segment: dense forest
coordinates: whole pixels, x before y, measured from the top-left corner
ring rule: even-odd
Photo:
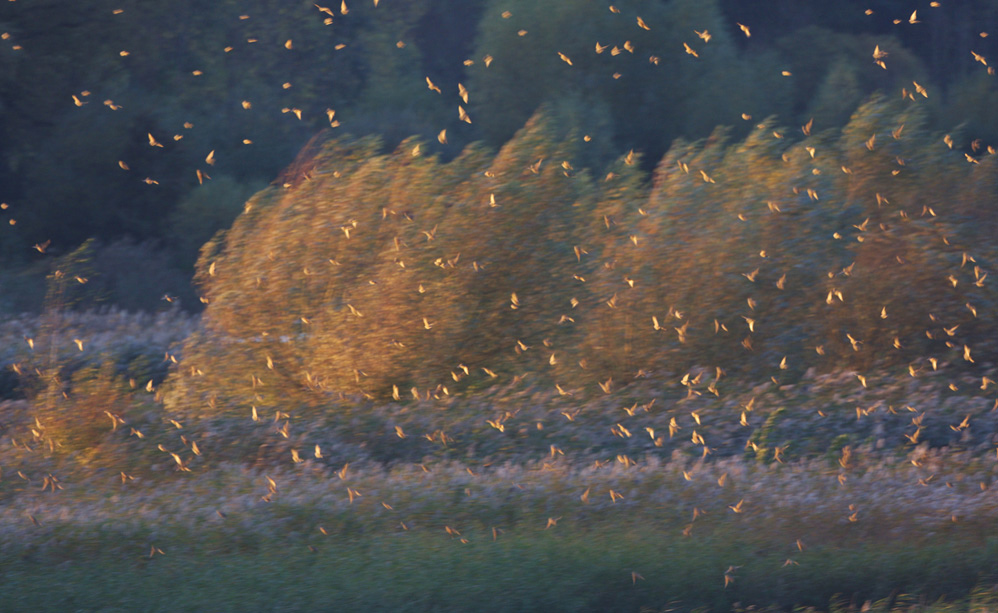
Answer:
[[[727,125],[729,139],[741,139],[770,116],[778,125],[809,126],[813,133],[840,130],[859,106],[877,92],[889,98],[917,97],[926,130],[953,134],[955,149],[976,155],[998,141],[995,82],[990,64],[998,29],[998,4],[990,0],[917,4],[893,1],[855,2],[648,0],[621,2],[612,7],[587,0],[541,3],[530,0],[388,0],[331,5],[278,1],[37,0],[0,5],[0,198],[4,203],[0,253],[4,266],[0,307],[8,311],[37,310],[45,297],[38,280],[51,270],[53,258],[73,256],[94,272],[87,300],[155,310],[166,293],[193,311],[202,307],[188,284],[199,247],[218,230],[229,226],[249,196],[280,177],[299,151],[316,133],[379,135],[383,153],[414,134],[422,138],[424,151],[449,161],[474,141],[496,151],[543,105],[558,121],[563,136],[576,132],[589,143],[574,162],[600,176],[621,155],[633,149],[649,172],[678,139],[696,141]]]

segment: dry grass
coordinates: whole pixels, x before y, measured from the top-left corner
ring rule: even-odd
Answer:
[[[978,586],[976,610],[990,610],[998,553],[992,529],[998,519],[992,390],[981,390],[981,375],[943,364],[916,377],[886,372],[861,386],[854,373],[815,374],[779,386],[723,379],[719,397],[695,384],[637,382],[609,396],[565,398],[526,380],[432,401],[378,404],[338,401],[325,408],[269,409],[252,422],[249,406],[225,416],[198,409],[170,413],[144,388],[123,391],[122,425],[100,416],[96,443],[88,450],[46,445],[45,432],[31,434],[33,409],[25,402],[3,404],[6,431],[0,451],[0,586],[20,596],[11,610],[60,610],[101,605],[127,609],[141,598],[136,590],[100,578],[113,575],[180,605],[225,610],[248,595],[255,610],[305,610],[334,599],[372,610],[638,610],[804,605],[844,610],[835,593],[857,606],[872,599],[871,610],[969,610],[971,587]],[[197,323],[179,315],[143,316],[112,312],[65,316],[66,328],[53,337],[60,356],[73,357],[74,337],[104,359],[142,348],[168,353]],[[42,337],[43,322],[22,317],[0,327],[9,339]],[[178,579],[189,583],[198,600],[174,599],[169,590]],[[66,410],[101,400],[80,390],[59,406]],[[298,598],[282,599],[271,592],[294,583],[302,586]],[[196,577],[209,569],[225,587],[212,587]],[[42,590],[55,572],[67,588]],[[496,580],[495,564],[503,564],[505,580]],[[922,427],[918,445],[908,439],[917,428]],[[927,606],[942,595],[952,604]],[[695,429],[707,444],[691,441]],[[681,429],[668,436],[672,419]],[[21,347],[17,360],[32,359]]]

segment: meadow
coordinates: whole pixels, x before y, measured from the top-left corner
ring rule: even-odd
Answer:
[[[998,256],[998,131],[994,60],[998,7],[992,0],[929,3],[702,0],[558,0],[380,0],[323,5],[283,0],[73,0],[0,2],[0,613],[57,611],[770,612],[993,612],[998,610],[998,298],[990,275]]]
[[[0,581],[7,611],[150,610],[660,611],[664,610],[987,611],[997,606],[996,411],[977,379],[928,377],[863,388],[849,372],[808,376],[796,385],[732,387],[712,402],[699,402],[681,382],[625,389],[628,398],[571,403],[525,382],[488,389],[429,410],[415,401],[379,404],[344,403],[335,419],[304,411],[301,415],[187,416],[171,413],[142,384],[127,393],[119,424],[101,412],[98,437],[75,451],[49,449],[24,401],[4,404],[4,444],[0,454]],[[147,316],[108,311],[69,315],[50,340],[80,360],[73,324],[91,330],[93,356],[128,355],[135,344],[167,354],[198,322],[178,312]],[[27,317],[2,326],[6,346],[28,344],[45,322]],[[706,439],[709,453],[690,439],[694,431]],[[73,400],[84,409],[94,401],[79,394]]]

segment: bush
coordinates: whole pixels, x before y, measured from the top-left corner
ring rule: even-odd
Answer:
[[[493,159],[474,146],[446,165],[418,154],[419,143],[407,140],[391,155],[378,154],[378,141],[328,141],[310,165],[309,179],[287,189],[275,186],[254,196],[232,229],[205,247],[197,271],[207,304],[204,336],[188,344],[189,356],[178,372],[178,379],[205,372],[204,394],[216,393],[246,402],[301,396],[309,391],[391,395],[394,389],[407,395],[416,387],[424,397],[428,390],[458,389],[493,372],[515,369],[518,342],[537,348],[523,359],[535,364],[550,358],[539,349],[569,334],[553,313],[570,309],[567,289],[554,289],[559,263],[572,256],[573,234],[591,201],[588,176],[569,173],[571,155],[563,146],[550,144],[554,127],[539,117]],[[239,346],[239,359],[227,358]]]
[[[97,448],[111,429],[112,418],[104,412],[119,416],[127,414],[132,407],[127,390],[129,386],[117,375],[113,363],[106,361],[97,367],[86,367],[72,373],[70,380],[65,382],[55,371],[45,372],[37,382],[40,387],[32,395],[33,412],[40,427],[37,437],[63,452],[79,452]]]
[[[231,230],[205,246],[196,273],[207,303],[202,333],[189,340],[174,380],[174,402],[196,406],[216,396],[230,406],[325,402],[335,393],[385,398],[414,395],[423,400],[530,373],[539,384],[606,392],[639,376],[715,371],[766,378],[846,366],[862,372],[878,363],[960,360],[971,349],[981,360],[994,354],[981,323],[995,300],[984,278],[994,249],[972,243],[953,215],[981,188],[968,179],[978,172],[925,131],[920,107],[875,99],[856,111],[843,133],[823,132],[794,143],[767,121],[741,142],[730,143],[725,129],[697,143],[676,142],[648,182],[634,154],[623,157],[599,182],[574,167],[581,138],[553,114],[541,111],[494,157],[473,146],[448,164],[420,155],[418,142],[406,141],[392,154],[380,154],[378,141],[330,140],[300,166],[300,180],[256,194]],[[950,193],[952,207],[931,198],[933,193]]]

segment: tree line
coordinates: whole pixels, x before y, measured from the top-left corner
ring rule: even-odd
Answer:
[[[858,105],[878,90],[888,97],[920,96],[929,128],[954,133],[959,148],[996,143],[994,76],[987,62],[995,38],[986,36],[998,17],[995,1],[982,0],[909,11],[906,4],[884,0],[872,3],[766,2],[643,0],[606,5],[582,0],[541,3],[525,0],[434,0],[330,3],[182,0],[165,5],[147,0],[119,2],[9,2],[0,8],[3,39],[0,75],[0,200],[6,203],[0,255],[9,267],[47,270],[51,256],[68,255],[89,239],[107,277],[115,274],[115,257],[100,257],[110,247],[188,276],[199,245],[233,220],[248,196],[274,179],[306,141],[322,129],[381,137],[382,153],[413,134],[424,138],[424,148],[451,160],[476,140],[500,149],[541,105],[592,140],[577,163],[598,173],[631,148],[641,153],[644,170],[652,170],[676,139],[707,138],[718,125],[731,126],[732,137],[743,138],[770,115],[793,126],[813,122],[814,131],[843,128]],[[132,284],[105,299],[120,301],[151,289]],[[873,49],[883,49],[886,69],[874,63]],[[189,292],[184,305],[197,309],[198,303]]]

